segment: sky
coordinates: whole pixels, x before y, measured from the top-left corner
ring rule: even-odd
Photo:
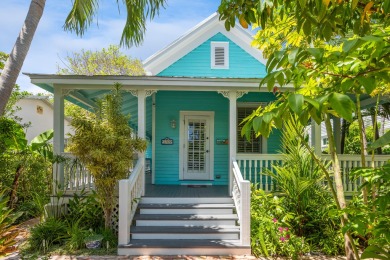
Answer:
[[[71,0],[47,0],[44,11],[33,40],[28,54],[25,60],[21,71],[31,73],[56,74],[58,65],[63,66],[62,61],[71,53],[78,52],[82,49],[96,51],[113,44],[119,44],[126,15],[125,9],[121,8],[120,13],[115,0],[100,0],[98,15],[86,33],[82,38],[73,33],[63,31],[63,26],[65,19],[71,8]],[[147,23],[144,41],[139,47],[133,47],[129,49],[122,48],[123,52],[133,58],[144,60],[165,47],[216,11],[221,0],[167,0],[165,8],[160,10],[160,15]],[[31,0],[2,0],[0,11],[0,22],[1,26],[0,39],[0,51],[10,53],[16,40],[25,19]],[[21,73],[18,78],[17,83],[22,89],[34,93],[45,92],[31,83],[29,78]]]

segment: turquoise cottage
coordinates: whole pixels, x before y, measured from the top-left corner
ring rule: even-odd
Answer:
[[[143,62],[148,76],[95,76],[27,74],[35,85],[54,93],[54,149],[57,154],[64,154],[64,98],[88,109],[93,109],[97,98],[104,96],[117,81],[123,85],[124,112],[132,115],[130,123],[140,137],[150,140],[147,153],[138,155],[138,160],[129,178],[119,182],[117,221],[113,221],[114,226],[118,224],[118,254],[133,255],[173,255],[178,254],[209,255],[250,254],[250,181],[258,183],[265,190],[271,190],[271,180],[258,174],[265,168],[270,168],[271,163],[281,159],[276,153],[280,146],[280,132],[274,131],[268,139],[252,137],[251,143],[241,137],[239,123],[257,107],[273,101],[276,97],[259,86],[260,79],[266,75],[265,63],[259,50],[251,47],[252,36],[245,30],[237,26],[228,32],[218,18],[217,14],[213,14],[186,34]],[[93,180],[84,168],[73,172],[65,165],[58,165],[59,173],[57,179],[69,193],[77,192],[82,189],[93,189]],[[150,163],[150,174],[147,170],[145,160]],[[315,130],[312,138],[321,138]]]

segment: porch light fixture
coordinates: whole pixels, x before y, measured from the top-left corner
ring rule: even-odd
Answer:
[[[170,125],[172,129],[175,129],[176,127],[176,121],[177,120],[173,119],[170,121]]]

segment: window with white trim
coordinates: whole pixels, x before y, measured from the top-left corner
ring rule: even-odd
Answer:
[[[262,136],[256,136],[252,128],[249,140],[249,142],[246,136],[241,136],[241,132],[243,125],[240,123],[255,110],[260,106],[266,105],[266,103],[250,103],[238,103],[237,106],[237,153],[262,153],[263,149],[263,140]]]
[[[229,69],[229,42],[211,42],[211,68],[214,69]]]

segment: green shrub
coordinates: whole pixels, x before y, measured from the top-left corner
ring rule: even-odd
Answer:
[[[65,245],[67,249],[72,250],[76,250],[80,249],[85,248],[85,239],[90,233],[90,231],[85,228],[81,226],[80,227],[79,221],[74,222],[76,223],[68,223],[67,230],[68,237],[65,241]]]
[[[97,199],[97,196],[94,190],[91,194],[87,194],[83,192],[79,195],[75,194],[72,199],[69,200],[68,207],[68,214],[64,216],[68,222],[73,223],[77,221],[81,224],[79,225],[88,229],[96,230],[104,226],[104,222],[103,211],[101,206]]]
[[[0,256],[4,256],[12,252],[16,249],[14,246],[16,242],[15,239],[18,234],[17,229],[13,225],[17,218],[20,217],[20,213],[16,214],[12,213],[12,210],[7,207],[8,202],[8,198],[4,197],[4,192],[0,190]]]
[[[67,232],[68,228],[65,222],[62,220],[50,218],[43,222],[31,228],[31,235],[28,240],[30,245],[30,251],[41,251],[45,252],[51,247],[55,245],[64,245],[65,241],[69,236]]]

